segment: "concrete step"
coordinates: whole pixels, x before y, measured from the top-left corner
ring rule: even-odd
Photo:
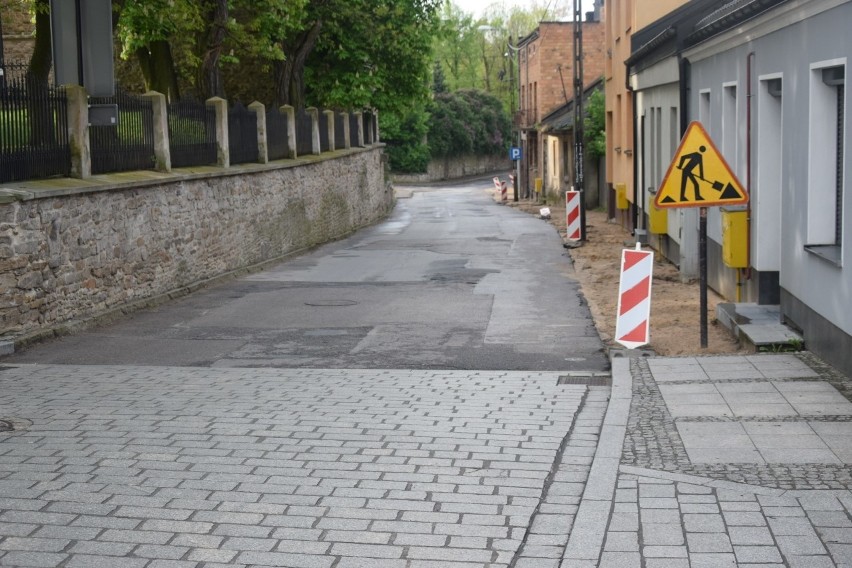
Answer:
[[[753,349],[758,352],[773,351],[796,351],[804,348],[804,337],[781,322],[780,305],[759,305],[755,303],[721,303],[717,305],[716,314],[717,320],[725,327],[744,345]]]

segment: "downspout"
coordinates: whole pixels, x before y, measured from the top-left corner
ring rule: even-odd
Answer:
[[[752,76],[753,70],[752,66],[756,52],[748,52],[747,59],[747,116],[746,149],[747,154],[746,161],[746,191],[749,196],[747,203],[746,234],[747,239],[746,258],[746,279],[750,281],[752,277],[751,258],[751,251],[752,245],[751,232],[752,210],[752,201],[750,196],[752,195],[751,171],[752,165],[752,100],[753,96],[752,87]]]
[[[691,81],[691,64],[688,59],[684,59],[680,53],[678,55],[680,75],[679,87],[680,93],[680,134],[681,138],[685,135],[688,124],[689,115],[688,110],[689,93],[691,89],[690,85]]]
[[[638,115],[636,105],[635,96],[635,92],[630,83],[630,68],[628,64],[627,68],[625,84],[627,92],[631,93],[632,121],[631,125],[632,131],[632,145],[631,152],[633,185],[634,189],[634,205],[632,209],[632,222],[634,237],[635,231],[638,226],[639,209],[637,206],[637,192],[641,192],[642,230],[647,231],[645,216],[645,190],[637,185],[638,177],[638,163],[636,158],[637,140],[637,131],[636,124]]]

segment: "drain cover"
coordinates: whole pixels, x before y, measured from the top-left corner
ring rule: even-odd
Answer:
[[[303,303],[308,306],[331,307],[340,307],[357,305],[359,302],[351,300],[335,299],[329,300],[317,300]]]
[[[611,377],[607,376],[560,376],[557,381],[557,385],[576,385],[599,386],[611,386],[612,384]]]
[[[4,420],[0,420],[0,432],[5,432],[14,430],[13,424],[11,422]]]

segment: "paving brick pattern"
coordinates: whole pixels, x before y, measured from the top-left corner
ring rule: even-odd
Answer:
[[[850,464],[850,425],[852,382],[809,354],[798,355],[632,360],[633,397],[606,537],[595,562],[587,564],[608,568],[827,567],[852,568],[852,468]]]
[[[0,369],[0,418],[16,423],[17,431],[0,434],[0,565],[15,566],[212,568],[218,566],[271,566],[337,568],[462,568],[523,566],[522,560],[559,556],[591,461],[608,388],[557,384],[557,373],[420,371],[287,370],[20,366]],[[575,424],[575,415],[585,401],[587,414]]]
[[[805,353],[794,356],[758,355],[747,357],[719,357],[649,360],[636,360],[631,368],[634,395],[622,463],[664,471],[679,472],[742,483],[787,489],[852,490],[852,447],[848,435],[852,430],[852,381],[811,355]],[[705,435],[706,425],[725,423],[718,431],[729,430],[727,440],[716,439],[715,443],[725,445],[725,453],[715,456],[716,447],[688,447],[683,443],[701,439],[711,446],[714,438]],[[780,434],[776,439],[759,434],[770,430],[770,426]],[[731,448],[732,436],[737,437],[744,443],[738,448]],[[663,392],[683,394],[679,398]],[[731,459],[734,449],[740,453]]]

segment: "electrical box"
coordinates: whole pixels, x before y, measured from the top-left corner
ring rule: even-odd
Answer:
[[[649,226],[648,228],[651,234],[666,234],[668,231],[668,209],[657,208],[652,201],[648,208]]]
[[[723,208],[721,212],[722,232],[722,259],[725,265],[732,268],[747,268],[748,264],[748,212],[744,210],[727,210]]]
[[[535,193],[539,194],[542,192],[543,180],[542,178],[538,177],[537,176],[534,180]]]
[[[627,197],[627,187],[625,183],[618,183],[614,184],[616,200],[616,208],[620,210],[625,210],[629,208],[629,203]]]

